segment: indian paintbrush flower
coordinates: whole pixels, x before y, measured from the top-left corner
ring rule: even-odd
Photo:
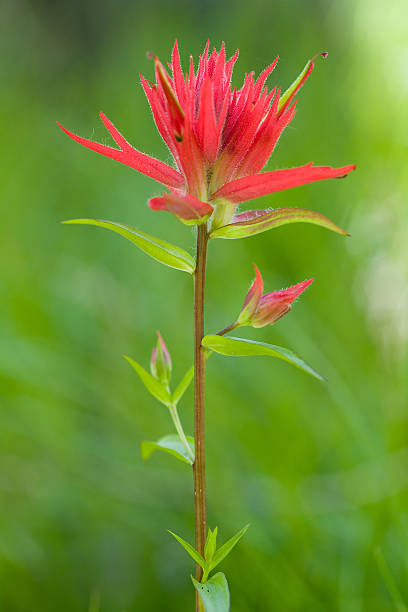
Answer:
[[[310,279],[283,290],[264,294],[262,276],[255,265],[255,278],[247,294],[237,321],[217,334],[205,334],[204,323],[205,280],[208,241],[212,238],[242,238],[293,222],[314,223],[346,236],[345,231],[320,213],[297,208],[250,210],[236,214],[238,204],[269,194],[319,180],[346,176],[356,166],[350,165],[338,168],[309,164],[296,168],[262,172],[271,155],[282,132],[293,119],[297,102],[295,96],[313,71],[315,58],[309,61],[299,76],[283,94],[278,86],[268,90],[265,82],[277,64],[277,59],[255,79],[253,71],[246,75],[241,89],[231,88],[231,78],[238,51],[227,61],[223,44],[218,52],[207,44],[196,68],[190,56],[189,73],[183,74],[176,41],[168,71],[153,54],[156,81],[152,83],[141,77],[141,83],[151,108],[158,130],[174,158],[175,168],[143,153],[131,146],[104,114],[100,113],[103,122],[118,147],[106,146],[78,136],[62,128],[73,139],[88,148],[129,166],[166,186],[167,192],[148,201],[151,210],[167,210],[187,225],[197,225],[197,246],[195,259],[186,251],[129,226],[95,219],[75,219],[68,222],[95,225],[112,230],[128,239],[156,260],[170,267],[190,273],[194,279],[194,361],[174,391],[169,390],[172,365],[169,352],[159,332],[150,365],[152,375],[130,357],[126,358],[152,396],[168,408],[177,433],[162,437],[157,442],[143,441],[143,457],[147,458],[154,451],[160,449],[191,465],[193,470],[195,518],[195,548],[178,536],[174,535],[196,562],[196,612],[201,611],[216,593],[217,609],[229,610],[229,591],[225,576],[221,572],[209,579],[209,574],[225,557],[246,531],[246,526],[217,550],[216,545],[217,529],[206,531],[205,423],[205,361],[210,352],[233,356],[266,355],[286,361],[322,381],[321,376],[297,355],[286,348],[240,338],[220,337],[239,326],[261,327],[275,323],[290,311],[294,301],[314,280]],[[178,403],[194,378],[194,438],[185,435],[177,410]]]
[[[151,357],[150,368],[153,376],[158,380],[166,385],[169,385],[172,368],[172,363],[170,354],[162,337],[159,331],[157,331],[157,345],[153,348]]]
[[[268,77],[275,68],[278,58],[255,79],[253,71],[246,75],[241,89],[232,88],[231,79],[234,65],[238,57],[238,50],[230,59],[226,60],[224,42],[218,53],[214,48],[210,54],[209,41],[199,59],[197,71],[190,55],[189,73],[183,74],[176,41],[173,49],[169,73],[158,58],[154,56],[156,81],[153,85],[141,75],[141,83],[149,103],[159,132],[174,158],[176,169],[139,151],[129,144],[106,116],[101,112],[101,118],[119,149],[88,140],[61,128],[73,139],[86,147],[127,165],[165,185],[170,191],[149,200],[150,209],[170,211],[186,224],[203,224],[211,217],[212,229],[229,224],[238,204],[262,196],[322,179],[343,177],[356,167],[352,165],[336,168],[307,164],[298,168],[261,172],[271,155],[282,132],[293,119],[297,102],[294,98],[314,68],[314,58],[307,63],[305,69],[283,95],[279,86],[269,91],[265,84]]]
[[[256,276],[249,290],[245,299],[239,316],[235,324],[230,329],[240,326],[250,326],[258,328],[273,324],[290,311],[294,300],[313,282],[313,278],[299,283],[284,290],[263,294],[263,280],[258,268],[254,265]]]

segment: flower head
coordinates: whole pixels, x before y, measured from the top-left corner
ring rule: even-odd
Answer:
[[[231,88],[231,78],[239,50],[230,59],[226,58],[224,42],[218,52],[207,44],[195,70],[192,56],[188,73],[183,73],[176,41],[168,71],[156,56],[150,55],[154,59],[156,82],[152,84],[141,75],[141,83],[148,100],[159,132],[174,158],[176,169],[135,149],[119,132],[102,112],[101,118],[119,148],[99,144],[76,135],[62,128],[73,139],[91,149],[134,168],[168,187],[171,192],[149,200],[152,210],[167,210],[175,214],[182,221],[195,224],[204,223],[211,215],[213,228],[230,222],[237,204],[264,195],[322,179],[344,176],[356,167],[350,165],[339,168],[314,166],[310,163],[298,168],[260,173],[273,151],[282,132],[293,119],[297,102],[294,98],[314,68],[314,61],[310,60],[303,71],[283,95],[279,87],[268,90],[266,80],[274,69],[278,58],[256,78],[253,72],[246,74],[241,89]]]
[[[150,365],[152,375],[161,382],[167,385],[170,381],[172,366],[171,356],[159,331],[157,331],[157,345],[153,348]]]
[[[262,277],[256,265],[255,268],[256,277],[248,292],[239,316],[234,327],[243,326],[250,326],[258,328],[273,324],[290,311],[294,300],[313,282],[313,278],[299,283],[284,290],[263,294],[263,282]]]

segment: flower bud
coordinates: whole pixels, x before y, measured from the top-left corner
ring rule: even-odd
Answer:
[[[312,283],[314,279],[306,280],[284,290],[267,293],[262,296],[263,286],[263,280],[258,268],[254,264],[256,276],[247,294],[242,308],[234,327],[243,326],[247,325],[257,328],[276,323],[282,317],[290,311],[292,304],[297,297]]]
[[[251,325],[256,328],[274,324],[281,318],[291,310],[292,304],[297,297],[312,283],[314,279],[310,279],[299,283],[285,290],[277,291],[265,294],[260,298],[257,310],[251,319]]]
[[[150,366],[152,375],[158,380],[166,385],[168,385],[170,381],[172,366],[171,358],[169,352],[161,335],[157,330],[157,336],[158,338],[156,347],[153,348]]]

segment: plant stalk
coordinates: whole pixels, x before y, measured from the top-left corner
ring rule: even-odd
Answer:
[[[192,463],[194,460],[194,455],[188,442],[178,414],[177,408],[173,403],[169,407],[170,414],[177,432],[182,443],[185,449],[188,456]]]
[[[205,223],[197,227],[196,268],[194,278],[194,428],[195,450],[195,461],[193,465],[194,485],[195,520],[195,548],[203,557],[206,535],[206,491],[205,466],[205,352],[201,344],[204,333],[204,307],[205,285],[206,266],[208,235]],[[202,568],[196,564],[196,579],[201,582],[202,576]],[[202,611],[201,601],[197,591],[196,596],[196,612]]]

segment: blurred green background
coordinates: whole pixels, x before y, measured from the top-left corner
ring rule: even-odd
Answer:
[[[252,529],[222,567],[231,585],[233,611],[379,612],[398,609],[398,591],[408,606],[408,415],[407,411],[408,263],[407,221],[408,163],[408,8],[405,0],[281,1],[87,1],[4,0],[0,28],[1,146],[0,369],[1,391],[0,422],[0,609],[5,612],[84,612],[192,611],[191,560],[166,532],[167,528],[193,540],[192,482],[188,467],[159,453],[142,465],[139,442],[172,432],[166,410],[148,395],[121,355],[126,352],[146,366],[159,328],[172,352],[176,381],[192,362],[192,283],[188,275],[159,265],[123,239],[96,228],[60,226],[59,220],[88,216],[126,222],[194,252],[194,233],[168,214],[150,212],[146,199],[163,191],[156,183],[124,166],[83,149],[61,133],[55,120],[83,136],[110,143],[97,112],[102,109],[135,146],[166,160],[169,156],[156,131],[137,74],[154,75],[146,50],[167,59],[177,35],[184,63],[191,51],[196,57],[209,37],[218,46],[224,39],[230,53],[241,48],[233,80],[238,86],[245,72],[262,70],[279,52],[281,60],[270,81],[287,87],[314,53],[329,50],[329,60],[319,63],[300,96],[298,112],[269,163],[270,170],[312,162],[334,165],[357,163],[359,168],[345,181],[325,181],[263,198],[265,206],[292,205],[320,210],[352,233],[350,240],[311,226],[293,225],[241,241],[214,241],[210,246],[206,323],[209,333],[227,325],[238,312],[257,262],[269,292],[314,276],[317,280],[289,315],[272,328],[242,330],[246,337],[291,347],[329,379],[324,385],[284,363],[265,358],[212,358],[208,365],[208,477],[210,526],[219,525],[221,542],[249,521]],[[186,430],[192,432],[192,390],[179,406]]]

